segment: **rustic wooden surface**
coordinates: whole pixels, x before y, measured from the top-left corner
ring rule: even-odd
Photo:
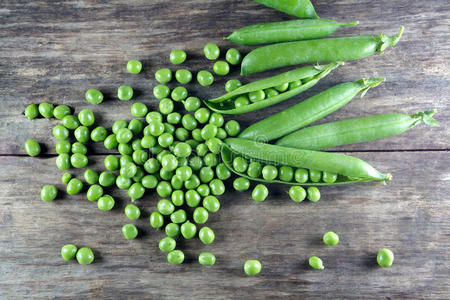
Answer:
[[[289,298],[294,299],[449,298],[450,241],[449,200],[450,188],[449,142],[450,48],[449,19],[450,3],[446,1],[356,1],[313,1],[319,16],[343,21],[360,20],[360,26],[338,31],[335,35],[377,34],[381,31],[395,35],[403,24],[406,29],[401,42],[385,54],[346,64],[303,95],[272,108],[235,118],[245,125],[283,109],[336,83],[372,76],[385,76],[388,81],[319,122],[386,112],[408,112],[436,108],[440,128],[429,128],[422,125],[398,137],[335,149],[365,159],[383,171],[390,171],[395,179],[387,185],[371,184],[322,188],[322,200],[317,203],[294,204],[286,194],[286,187],[272,186],[269,200],[263,203],[250,201],[250,193],[239,193],[229,190],[221,197],[222,209],[207,222],[216,231],[216,243],[205,247],[198,240],[185,242],[181,246],[187,256],[187,263],[180,266],[169,266],[156,244],[163,234],[148,227],[148,214],[155,208],[157,196],[149,195],[137,203],[147,212],[137,223],[141,233],[140,239],[128,242],[121,236],[120,228],[127,221],[122,212],[128,197],[122,192],[113,192],[119,203],[112,212],[101,212],[81,195],[70,197],[63,195],[53,203],[44,203],[38,198],[41,185],[55,183],[61,191],[65,188],[59,182],[61,171],[56,170],[51,129],[57,121],[40,119],[30,122],[21,114],[26,105],[46,101],[75,107],[76,112],[87,106],[93,110],[99,123],[109,126],[117,119],[130,119],[129,104],[114,99],[115,89],[123,83],[136,88],[139,100],[156,109],[157,102],[151,94],[154,71],[169,64],[168,53],[175,48],[186,49],[190,58],[185,66],[195,71],[212,67],[211,63],[202,58],[201,49],[206,42],[218,42],[222,50],[235,45],[220,41],[221,37],[240,27],[258,22],[287,20],[291,17],[249,1],[81,1],[10,1],[3,1],[0,10],[0,299],[31,298],[97,299],[101,298],[198,299],[260,299]],[[60,247],[67,242],[93,248],[96,255],[95,263],[87,267],[65,262],[59,256]],[[24,156],[23,143],[29,137],[45,143],[47,149],[39,159]],[[395,265],[388,270],[377,267],[375,259],[377,251],[384,246],[395,251]],[[84,90],[94,86],[105,92],[106,102],[94,107],[83,100]],[[242,269],[244,260],[258,258],[263,264],[262,275],[251,278],[244,276]],[[200,251],[213,251],[217,257],[217,264],[211,268],[201,267],[195,260]],[[125,73],[125,62],[133,57],[144,62],[144,72],[136,76]],[[93,168],[101,169],[105,151],[100,144],[89,148]],[[202,97],[218,96],[222,91],[219,85],[204,89],[190,83],[189,90]],[[342,241],[335,247],[325,247],[320,239],[328,229],[338,232]],[[310,255],[321,256],[326,266],[325,271],[312,271],[305,264]],[[242,80],[246,81],[268,75],[259,74]],[[239,78],[236,67],[230,77]],[[250,48],[238,47],[244,53]]]

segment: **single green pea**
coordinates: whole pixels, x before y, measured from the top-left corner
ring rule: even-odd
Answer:
[[[105,140],[107,136],[107,131],[103,126],[99,126],[97,127],[91,131],[91,140],[95,142],[100,142]]]
[[[124,176],[126,178],[131,178],[136,175],[137,171],[137,167],[133,162],[129,162],[120,168],[120,175]]]
[[[192,170],[196,171],[200,170],[203,165],[203,161],[201,157],[195,156],[189,160],[189,165],[192,169]]]
[[[206,144],[209,150],[210,151],[214,154],[220,154],[220,153],[223,143],[221,140],[215,137],[208,140],[207,140]]]
[[[95,89],[88,89],[85,94],[85,98],[89,103],[97,105],[103,102],[104,97],[102,93],[99,90]]]
[[[141,165],[143,165],[148,159],[148,155],[147,151],[141,149],[137,149],[139,150],[134,151],[132,155],[133,160],[136,164]]]
[[[81,124],[88,127],[93,125],[95,121],[95,118],[93,112],[89,109],[84,109],[80,111],[78,115],[78,118]]]
[[[136,138],[138,139],[134,139],[131,144],[133,150],[135,151],[139,150],[143,150],[144,149],[141,144],[142,139]]]
[[[105,172],[101,172],[99,176],[99,180],[98,181],[101,186],[108,187],[114,185],[116,180],[116,175],[114,174],[115,173],[103,171]]]
[[[146,116],[146,121],[149,125],[151,121],[155,122],[163,122],[163,117],[160,112],[154,111],[150,111]]]
[[[267,165],[263,167],[262,171],[262,175],[265,180],[269,180],[270,181],[275,179],[278,175],[278,170],[275,166],[271,165]]]
[[[261,272],[262,266],[259,260],[247,260],[244,265],[244,272],[249,276],[253,276],[257,275]]]
[[[85,248],[85,247],[79,249],[76,254],[76,258],[79,264],[85,265],[87,264],[91,264],[94,260],[94,255],[93,251],[89,248]]]
[[[160,69],[155,72],[155,78],[158,82],[163,84],[165,83],[169,83],[172,79],[172,71],[168,68],[162,68],[164,69]]]
[[[191,134],[193,139],[198,142],[203,142],[204,140],[201,135],[201,129],[197,128],[196,128],[192,130]]]
[[[237,49],[233,48],[231,48],[227,50],[226,55],[226,59],[230,64],[235,65],[239,64],[241,62],[242,58],[241,54],[240,53]]]
[[[133,134],[131,130],[127,128],[122,128],[118,130],[116,137],[117,142],[122,143],[127,143],[131,141],[133,137]]]
[[[53,129],[53,131],[52,132],[54,137],[59,140],[66,140],[69,136],[69,130],[65,127],[62,125],[56,125]]]
[[[121,167],[122,167],[129,163],[133,163],[133,161],[131,157],[132,156],[126,155],[122,155],[119,160],[119,163]]]
[[[391,267],[394,261],[394,255],[392,251],[386,248],[384,248],[380,250],[377,255],[377,263],[382,267],[386,267],[384,268]]]
[[[163,252],[170,252],[174,250],[176,246],[176,241],[171,237],[166,237],[162,239],[161,239],[159,243],[159,249]]]
[[[172,170],[168,170],[164,168],[161,168],[159,174],[161,179],[167,182],[174,176],[174,171]],[[160,193],[165,195],[165,194],[169,193],[169,196],[171,190],[166,188],[170,188],[171,186],[171,184],[168,185],[165,183],[161,185],[159,190],[157,185],[157,192],[160,191]]]
[[[195,97],[188,97],[184,102],[184,106],[187,112],[193,112],[197,110],[201,106],[201,102],[199,98]]]
[[[118,147],[118,143],[116,138],[116,134],[111,134],[105,138],[104,143],[104,147],[109,150],[110,150],[114,149]]]
[[[124,85],[118,88],[117,95],[120,101],[127,101],[131,99],[133,96],[134,92],[132,88],[132,87]]]
[[[77,129],[80,125],[78,118],[72,115],[66,115],[62,120],[62,125],[67,128],[71,130],[73,130]]]
[[[72,153],[78,153],[86,155],[87,153],[87,147],[83,144],[79,142],[76,142],[71,145],[71,149]]]
[[[150,135],[146,135],[148,136],[144,136],[141,140],[141,147],[145,149],[148,149],[156,145],[156,141],[155,137],[154,137]]]
[[[119,130],[123,128],[127,128],[128,124],[128,122],[124,120],[118,120],[114,122],[112,126],[112,131],[114,134],[118,134]]]
[[[197,73],[197,80],[200,85],[205,86],[210,86],[214,81],[214,77],[210,72],[205,70],[202,70]]]
[[[172,203],[176,206],[182,206],[184,203],[184,195],[183,191],[179,190],[174,190],[171,196]]]
[[[233,182],[233,186],[235,190],[240,191],[244,191],[248,190],[250,186],[250,182],[247,178],[243,177],[237,177]]]
[[[64,173],[61,178],[61,182],[64,184],[68,184],[68,183],[72,178],[72,174],[68,173]]]
[[[219,156],[213,153],[209,153],[205,155],[204,160],[205,165],[208,166],[212,167],[217,166],[219,162]]]
[[[326,245],[333,246],[337,245],[339,242],[339,236],[335,233],[331,231],[329,231],[323,235],[323,241]]]
[[[215,236],[214,232],[211,228],[204,226],[206,227],[201,228],[199,232],[199,238],[203,244],[210,244],[214,242]]]
[[[325,170],[322,174],[322,180],[326,183],[334,183],[337,179],[337,174],[332,173],[328,172],[325,172]]]
[[[185,194],[185,199],[187,206],[192,207],[196,207],[200,204],[201,200],[201,197],[196,190],[188,190]]]
[[[174,264],[182,264],[184,260],[184,253],[180,250],[174,250],[170,252],[169,252],[167,256],[167,259],[169,263]]]
[[[180,123],[181,121],[181,114],[177,112],[174,112],[167,115],[167,122],[170,124],[175,124],[175,125]]]
[[[160,165],[159,161],[155,158],[151,158],[147,160],[144,165],[144,168],[148,173],[153,174],[159,171],[160,167]]]
[[[85,143],[89,142],[90,138],[90,131],[88,127],[84,126],[80,126],[74,131],[74,135],[77,141],[81,143]]]
[[[274,97],[278,95],[279,95],[279,93],[276,89],[272,88],[267,88],[269,89],[265,89],[264,91],[266,98],[269,98]]]
[[[61,254],[62,258],[66,261],[69,261],[75,258],[77,251],[78,250],[76,246],[71,244],[66,244],[68,245],[64,245],[61,249]]]
[[[170,216],[171,221],[174,223],[178,224],[186,222],[187,216],[186,217],[186,212],[182,209],[178,209],[177,211],[173,212]]]
[[[238,135],[240,132],[240,126],[238,122],[234,120],[229,120],[231,121],[226,122],[225,127],[225,131],[226,129],[227,134],[233,137]]]
[[[293,200],[295,202],[302,202],[306,197],[306,192],[304,188],[300,186],[291,186],[291,187],[289,190],[289,195],[292,201]]]
[[[122,232],[124,236],[127,240],[132,240],[136,238],[138,234],[138,230],[136,226],[133,224],[125,224],[122,228]]]
[[[188,92],[186,88],[182,86],[177,86],[179,87],[174,88],[171,93],[171,97],[174,101],[179,102],[187,98]]]
[[[193,174],[189,179],[184,182],[184,185],[186,189],[191,190],[196,189],[200,184],[201,183],[200,180],[197,175]],[[191,168],[194,169],[194,168],[191,164]]]
[[[103,195],[103,189],[100,185],[96,184],[94,184],[89,187],[89,188],[86,195],[88,200],[92,202],[98,201]]]
[[[159,212],[163,215],[170,215],[174,212],[175,208],[174,204],[170,201],[166,199],[162,199],[158,201],[157,207]]]
[[[128,125],[128,129],[131,130],[134,135],[137,135],[141,133],[144,127],[144,123],[139,119],[134,119],[130,121]]]
[[[53,117],[54,115],[53,113],[54,109],[54,105],[47,102],[42,102],[44,103],[40,103],[38,107],[38,110],[41,116],[48,119]]]
[[[186,239],[191,239],[195,236],[197,232],[197,228],[195,224],[191,223],[190,221],[186,221],[186,222],[182,224],[180,229],[182,236]]]
[[[209,60],[216,60],[219,56],[220,55],[220,51],[219,47],[215,44],[211,43],[208,43],[204,48],[204,53],[205,57]]]
[[[34,140],[30,139],[29,139],[25,142],[24,146],[25,150],[28,155],[33,157],[39,155],[41,151],[41,148],[38,142]]]
[[[324,269],[324,266],[322,261],[319,257],[315,256],[311,256],[308,261],[310,266],[315,269],[322,270]]]
[[[289,83],[289,90],[292,90],[296,88],[301,86],[302,85],[302,81],[300,80],[295,80],[297,81],[293,81]]]
[[[198,224],[203,224],[207,222],[208,218],[208,211],[204,208],[202,207],[198,207],[194,210],[193,215],[193,220]]]
[[[139,102],[135,102],[131,107],[131,114],[136,117],[143,118],[147,115],[148,111],[148,110],[147,106],[143,103]]]
[[[59,154],[66,154],[70,153],[71,147],[71,145],[69,141],[65,141],[65,140],[63,141],[59,141],[55,146],[55,151]]]
[[[194,114],[195,119],[199,122],[203,124],[207,122],[208,122],[211,113],[210,112],[207,108],[203,107],[201,108],[199,108]]]
[[[310,169],[309,172],[309,177],[312,182],[320,182],[322,176],[322,172],[321,171],[313,170]]]
[[[172,63],[178,65],[178,64],[182,64],[186,59],[187,56],[185,51],[179,50],[172,50],[170,53],[169,58]]]
[[[213,181],[214,175],[215,175],[213,170],[211,167],[205,166],[200,169],[199,176],[201,182],[204,183],[209,183],[212,179]]]
[[[86,182],[87,183],[91,185],[98,183],[99,178],[99,174],[94,170],[90,169],[87,169],[84,173],[84,178]]]
[[[226,139],[228,135],[226,131],[224,131],[226,130],[222,128],[218,128],[217,131],[216,137],[221,140],[222,140]]]
[[[195,119],[193,115],[189,114],[185,114],[182,118],[181,123],[182,121],[182,126],[186,129],[190,131],[194,130],[197,126],[197,120]]]
[[[164,85],[156,85],[153,89],[153,94],[156,98],[160,100],[164,98],[168,97],[169,93],[170,95],[170,90],[168,86]]]
[[[175,126],[174,126],[171,124],[165,122],[164,124],[163,122],[164,128],[164,132],[167,133],[171,134],[172,136],[175,132]]]
[[[73,167],[76,168],[84,168],[88,163],[88,159],[85,154],[75,153],[70,157],[70,162]]]
[[[151,135],[157,137],[161,135],[164,131],[164,127],[163,123],[162,123],[158,121],[151,121],[148,126],[149,126],[149,130]]]
[[[109,195],[104,195],[98,199],[97,203],[98,209],[103,211],[107,211],[111,210],[114,206],[115,205],[115,201],[113,197]]]
[[[309,201],[315,202],[319,201],[321,196],[320,193],[319,189],[316,187],[309,187],[307,190],[307,197]]]
[[[287,83],[284,83],[275,87],[275,89],[279,92],[285,92],[289,87],[289,82],[285,82]]]
[[[263,90],[257,90],[248,93],[249,100],[252,102],[257,102],[265,99],[265,94]]]
[[[168,237],[172,237],[172,238],[176,237],[180,235],[180,226],[178,224],[172,223],[168,223],[165,228],[165,232]]]
[[[65,105],[59,105],[54,108],[53,113],[54,117],[60,120],[62,120],[66,115],[70,115],[71,114],[71,110],[69,106]]]
[[[225,191],[225,186],[222,180],[218,179],[213,179],[209,184],[211,191],[212,194],[217,196],[218,195],[222,195]]]
[[[224,118],[223,117],[220,113],[214,112],[213,112],[210,117],[209,119],[209,123],[219,128],[223,126],[224,122]]]
[[[121,175],[120,175],[116,177],[116,186],[120,189],[124,190],[128,190],[132,184],[132,180],[131,178],[127,178]]]
[[[242,173],[246,171],[248,167],[248,161],[244,158],[239,156],[233,159],[233,167],[237,172]]]
[[[24,115],[30,120],[32,120],[38,117],[39,113],[38,106],[35,104],[31,104],[27,106],[24,112]]]
[[[156,188],[157,194],[161,197],[168,197],[170,196],[172,192],[172,188],[169,182],[165,181],[160,181],[162,182],[159,182]]]
[[[58,155],[55,162],[58,169],[61,170],[66,170],[70,169],[72,165],[71,162],[71,157],[67,154],[63,153]],[[79,162],[77,159],[77,163]]]
[[[50,202],[54,200],[57,196],[58,192],[57,188],[53,185],[46,185],[42,187],[40,195],[42,201],[46,202]]]
[[[196,148],[196,154],[201,157],[205,156],[208,152],[209,150],[206,144],[204,143],[199,144]]]
[[[159,212],[155,211],[150,216],[150,224],[153,228],[157,229],[161,228],[164,224],[164,219],[162,215]]]
[[[300,183],[304,183],[308,181],[309,177],[308,172],[308,170],[304,169],[296,169],[294,174],[294,178],[296,182]]]
[[[262,174],[262,165],[258,162],[253,161],[253,162],[250,163],[247,170],[247,175],[252,178],[257,178],[261,176]]]
[[[147,175],[142,178],[141,183],[146,189],[151,189],[156,188],[156,187],[158,183],[158,179],[156,176],[152,175]]]
[[[192,73],[188,70],[185,69],[181,69],[176,71],[175,76],[176,80],[181,84],[185,84],[189,83],[192,79]]]
[[[140,61],[136,60],[129,60],[126,67],[128,72],[132,74],[138,74],[141,72],[142,68],[142,64]]]
[[[288,166],[281,166],[279,170],[279,177],[281,181],[287,182],[291,182],[293,179],[294,175],[294,171],[292,167]]]
[[[201,265],[206,266],[211,266],[215,264],[216,258],[214,255],[214,254],[207,252],[203,252],[199,254],[198,260]]]
[[[268,190],[266,186],[262,184],[257,184],[259,185],[256,185],[252,192],[252,197],[254,201],[259,202],[264,202],[268,195]]]
[[[225,89],[227,92],[231,92],[235,90],[241,86],[242,86],[242,84],[239,80],[233,79],[228,81],[227,81],[225,85]]]
[[[68,195],[73,195],[77,194],[81,192],[83,188],[83,184],[82,181],[76,178],[72,178],[67,185],[66,190]]]
[[[179,142],[175,147],[173,153],[178,157],[189,157],[192,151],[192,149],[190,145],[186,143],[182,142]]]
[[[198,186],[197,189],[196,189],[200,196],[206,197],[207,196],[210,194],[210,189],[208,185],[206,184],[202,184]]]
[[[208,211],[209,212],[214,213],[218,211],[220,207],[220,203],[218,199],[214,196],[210,195],[204,198],[202,203],[203,207],[207,209]]]
[[[173,112],[174,108],[174,103],[171,99],[167,98],[165,98],[161,100],[159,104],[159,110],[162,114],[167,115]]]
[[[168,133],[162,133],[158,138],[158,144],[163,147],[166,148],[168,148],[171,144],[172,146],[173,140],[174,140],[172,135]]]
[[[141,183],[137,182],[136,182],[132,184],[128,191],[128,195],[131,199],[132,203],[133,202],[138,199],[142,198],[145,193],[145,189],[143,185]]]
[[[224,163],[221,163],[217,165],[216,170],[216,174],[217,178],[221,180],[225,180],[231,177],[231,173],[229,169],[228,169]]]
[[[105,157],[104,161],[104,165],[106,169],[110,171],[114,171],[119,169],[119,160],[116,156],[112,155],[109,155]]]
[[[163,157],[166,155],[172,153],[169,150],[165,149],[164,148],[161,152],[160,151],[156,157],[159,162],[161,162]]]
[[[228,74],[230,70],[229,64],[227,62],[223,61],[218,61],[214,63],[213,68],[214,73],[218,75],[223,76]]]
[[[236,108],[244,107],[245,106],[250,104],[250,102],[249,98],[245,95],[242,95],[236,98],[234,103]]]

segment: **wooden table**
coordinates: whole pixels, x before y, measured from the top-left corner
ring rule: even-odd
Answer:
[[[340,30],[335,35],[396,34],[402,24],[406,29],[401,42],[381,55],[346,63],[315,87],[299,96],[269,109],[237,117],[243,126],[272,114],[337,83],[373,76],[384,76],[388,80],[361,99],[356,98],[345,107],[320,121],[324,122],[380,113],[397,112],[408,113],[435,108],[441,127],[431,128],[421,125],[402,135],[384,140],[334,149],[366,160],[379,169],[393,173],[393,181],[387,184],[366,184],[321,188],[322,198],[318,203],[295,204],[288,198],[286,186],[270,186],[270,198],[263,203],[256,203],[250,199],[250,192],[236,193],[230,186],[221,198],[222,210],[210,217],[209,225],[217,233],[214,245],[204,246],[196,239],[180,243],[186,254],[186,264],[171,266],[156,245],[163,234],[148,227],[148,214],[155,209],[158,196],[151,193],[137,203],[146,213],[137,223],[142,236],[134,241],[126,241],[119,230],[127,221],[122,209],[129,200],[125,193],[113,191],[117,204],[111,212],[101,212],[82,195],[67,197],[60,181],[61,172],[55,168],[54,140],[50,133],[57,121],[41,119],[29,121],[21,114],[28,104],[46,101],[69,105],[77,111],[87,107],[94,111],[99,124],[110,126],[116,119],[131,119],[129,102],[120,102],[114,96],[119,85],[127,84],[136,88],[137,99],[156,109],[157,102],[152,95],[155,71],[165,65],[177,69],[167,61],[170,49],[186,49],[190,60],[184,66],[194,71],[212,68],[212,63],[202,58],[202,47],[209,42],[217,42],[223,50],[236,45],[221,41],[221,37],[242,26],[260,22],[287,20],[291,17],[249,1],[196,0],[188,1],[23,1],[4,0],[0,10],[0,299],[42,298],[75,299],[123,298],[136,299],[263,299],[288,298],[292,299],[449,298],[450,208],[449,121],[450,69],[449,2],[440,0],[314,1],[318,13],[323,17],[344,21],[359,20],[360,26]],[[95,251],[95,263],[87,266],[61,260],[60,247],[67,243],[90,247]],[[203,98],[217,96],[223,92],[224,78],[212,87],[204,88],[189,83],[189,91]],[[25,156],[22,144],[28,137],[41,141],[47,148],[39,158]],[[395,263],[389,270],[376,266],[376,253],[383,246],[395,251]],[[61,190],[59,200],[44,204],[38,197],[43,184],[54,184]],[[84,99],[84,91],[92,86],[105,92],[106,101],[100,106],[89,105]],[[244,260],[258,258],[263,264],[263,272],[257,277],[246,277],[242,271]],[[103,171],[103,159],[107,153],[100,144],[89,148],[91,167]],[[195,261],[202,250],[216,253],[217,261],[215,267],[202,267]],[[144,64],[144,72],[135,76],[125,72],[127,59],[140,59]],[[321,241],[322,234],[330,230],[337,232],[342,240],[337,247],[327,247]],[[325,271],[312,271],[305,263],[312,254],[324,259]],[[273,74],[269,72],[245,78],[245,82]],[[239,78],[236,67],[230,77]],[[238,47],[244,54],[250,48]],[[73,172],[80,178],[82,170]]]

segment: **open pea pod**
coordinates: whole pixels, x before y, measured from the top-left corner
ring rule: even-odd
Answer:
[[[348,184],[352,183],[372,181],[389,181],[392,177],[390,173],[384,174],[378,171],[368,163],[358,158],[342,154],[289,148],[242,139],[236,138],[227,138],[221,150],[222,159],[225,164],[230,170],[238,175],[255,181],[279,183],[294,185],[311,185],[318,186]],[[294,178],[290,181],[284,181],[277,178],[273,180],[266,180],[260,176],[252,177],[246,173],[236,171],[233,162],[236,157],[242,157],[251,161],[258,162],[262,165],[286,166],[295,169],[304,169],[324,172],[324,174],[333,175],[334,179],[327,182],[314,182],[309,179],[304,182],[295,181]]]
[[[335,62],[327,65],[307,66],[303,67],[250,83],[240,87],[233,91],[216,98],[204,101],[207,106],[212,110],[224,114],[241,114],[259,110],[286,100],[312,87],[321,79],[342,64],[341,62]],[[237,108],[233,100],[240,96],[246,96],[250,93],[258,91],[262,91],[265,96],[268,89],[274,89],[291,82],[295,82],[300,85],[284,91],[278,94]]]

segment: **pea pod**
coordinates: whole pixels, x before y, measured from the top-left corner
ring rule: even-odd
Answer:
[[[370,88],[375,87],[384,81],[384,78],[371,78],[367,79],[361,79],[356,81],[339,84],[311,97],[310,98],[291,107],[254,124],[242,131],[239,137],[247,139],[269,141],[279,138],[310,124],[333,112],[343,106],[360,92],[362,98]]]
[[[258,3],[262,4],[266,6],[297,17],[300,18],[311,19],[315,19],[319,18],[315,11],[315,10],[310,0],[252,0]]]
[[[251,74],[281,67],[309,63],[313,63],[354,60],[373,55],[378,52],[382,53],[385,49],[396,45],[400,39],[404,28],[402,26],[398,36],[389,36],[381,34],[378,36],[358,36],[335,38],[301,41],[281,43],[260,47],[253,50],[244,57],[241,66],[241,75]]]
[[[392,177],[390,173],[385,174],[381,173],[365,161],[355,157],[342,154],[307,150],[297,149],[262,143],[236,138],[227,138],[221,150],[222,158],[226,166],[233,172],[240,176],[253,180],[265,182],[272,182],[296,185],[335,185],[371,181],[389,181]],[[236,171],[233,166],[232,161],[237,155],[251,160],[274,165],[288,166],[294,168],[308,169],[337,174],[337,179],[333,182],[315,182],[309,181],[300,183],[292,181],[287,182],[278,179],[272,180],[265,180],[259,177],[256,178],[250,177],[245,173]]]
[[[358,21],[342,23],[327,19],[307,19],[305,20],[294,20],[279,22],[264,23],[243,27],[235,31],[229,36],[224,38],[224,40],[230,40],[235,43],[243,45],[253,45],[286,42],[322,38],[330,35],[338,29],[342,27],[358,25]]]
[[[285,136],[278,140],[276,144],[282,146],[302,149],[317,150],[339,146],[343,145],[359,143],[388,137],[400,134],[414,127],[422,122],[431,126],[438,126],[438,124],[432,117],[436,111],[434,110],[424,111],[420,111],[414,114],[383,114],[334,122],[322,124],[305,128]]]
[[[341,63],[331,63],[331,64],[319,66],[307,66],[273,76],[274,77],[267,78],[250,83],[240,87],[235,90],[217,98],[205,101],[205,104],[212,110],[224,114],[241,114],[261,109],[278,103],[288,99],[308,89],[316,84],[319,80],[327,75],[333,70],[338,67]],[[302,84],[299,86],[281,93],[275,96],[271,97],[240,107],[236,107],[233,100],[237,97],[242,95],[246,95],[252,92],[273,88],[286,83],[297,81],[301,80]]]

